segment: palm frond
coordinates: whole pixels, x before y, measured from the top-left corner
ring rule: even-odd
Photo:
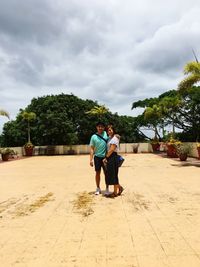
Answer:
[[[103,105],[101,106],[94,106],[94,108],[93,108],[89,111],[85,112],[86,114],[95,115],[102,115],[109,112],[109,109],[107,108]]]
[[[1,116],[5,116],[9,119],[10,119],[9,114],[8,112],[4,110],[0,110],[0,114]]]
[[[186,65],[184,69],[184,73],[187,74],[191,74],[189,73],[194,74],[199,74],[200,76],[200,63],[196,62],[190,62],[187,64]]]
[[[182,92],[185,91],[190,88],[195,84],[200,81],[200,75],[194,74],[193,74],[189,76],[179,83],[178,88],[178,90]]]

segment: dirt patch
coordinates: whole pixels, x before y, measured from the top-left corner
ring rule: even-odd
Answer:
[[[159,198],[165,200],[161,202],[168,202],[174,204],[176,204],[179,200],[177,197],[171,196],[167,194],[161,194],[160,193]]]
[[[73,201],[74,209],[77,213],[81,214],[83,217],[87,217],[92,214],[94,213],[92,207],[94,203],[94,196],[90,194],[85,191],[77,194],[77,198]]]
[[[33,203],[21,205],[19,207],[18,206],[14,212],[15,217],[25,216],[29,215],[29,214],[34,212],[38,209],[42,207],[48,202],[54,200],[52,197],[54,193],[50,192],[49,193],[41,197],[40,197],[33,202]]]
[[[20,200],[15,198],[11,198],[5,201],[0,203],[0,214],[4,212],[10,208],[12,206],[16,204],[16,203]]]
[[[195,216],[199,214],[199,210],[195,208],[191,208],[187,207],[189,208],[185,207],[185,208],[183,207],[181,208],[180,208],[176,210],[176,214],[183,216],[183,215],[187,217],[188,216]]]
[[[144,196],[140,194],[136,193],[130,193],[127,197],[127,201],[132,204],[134,211],[137,212],[147,210],[149,210],[150,206],[150,201],[146,200]]]

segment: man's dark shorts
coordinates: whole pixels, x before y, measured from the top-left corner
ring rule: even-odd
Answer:
[[[100,171],[101,170],[101,166],[105,172],[104,168],[103,159],[105,158],[99,158],[101,157],[94,156],[94,159],[95,171]]]

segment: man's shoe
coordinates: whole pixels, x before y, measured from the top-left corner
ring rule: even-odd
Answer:
[[[97,188],[95,192],[95,195],[97,195],[101,194],[101,189],[99,188]]]

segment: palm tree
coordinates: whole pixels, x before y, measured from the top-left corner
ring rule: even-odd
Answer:
[[[200,81],[200,64],[197,60],[197,62],[191,62],[187,63],[184,69],[184,74],[187,75],[188,75],[184,80],[180,82],[178,86],[178,90],[182,92],[185,91],[190,88],[195,84]]]
[[[22,114],[22,116],[25,121],[27,121],[27,125],[28,137],[28,143],[31,143],[30,136],[30,121],[35,120],[36,118],[36,114],[33,112],[28,112],[24,111]]]
[[[93,106],[95,107],[90,110],[91,111],[84,112],[87,114],[94,115],[98,117],[100,119],[101,119],[103,115],[109,112],[109,109],[104,106],[106,105],[101,105],[103,106]]]
[[[9,118],[9,113],[7,111],[0,109],[0,115],[2,116],[6,116],[9,120],[10,116]]]

